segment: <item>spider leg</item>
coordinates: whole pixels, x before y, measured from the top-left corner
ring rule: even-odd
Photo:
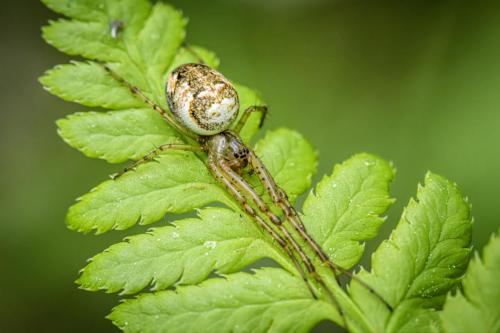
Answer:
[[[307,278],[306,274],[289,247],[289,244],[279,235],[276,232],[265,220],[260,217],[257,213],[247,202],[245,198],[237,187],[231,183],[213,160],[209,158],[207,163],[209,169],[213,175],[233,196],[248,215],[256,221],[259,226],[263,229],[280,245],[287,255],[292,261],[314,298],[318,299],[315,293]]]
[[[323,263],[332,268],[332,269],[336,275],[336,265],[334,265],[320,247],[307,233],[303,224],[295,210],[289,201],[285,193],[278,186],[260,159],[251,151],[249,154],[250,163],[264,187],[266,191],[270,196],[274,203],[282,209],[285,215],[295,229],[303,239],[305,241],[309,244]]]
[[[217,166],[222,170],[222,177],[226,178],[238,188],[252,198],[262,213],[266,214],[271,221],[282,233],[287,241],[288,241],[299,255],[308,272],[327,293],[329,298],[330,298],[337,308],[346,328],[347,326],[347,322],[342,309],[336,298],[326,285],[322,278],[317,272],[314,266],[309,258],[301,247],[286,228],[280,219],[270,211],[269,207],[255,191],[242,177],[232,170],[228,164],[222,160],[218,160]]]
[[[279,217],[272,213],[269,207],[248,183],[239,175],[234,171],[231,168],[225,161],[218,161],[218,166],[228,180],[232,183],[241,191],[252,198],[254,202],[262,213],[266,215],[274,225],[276,225],[285,236],[286,238],[300,255],[306,267],[311,274],[316,270],[310,260],[300,246],[291,235],[288,230],[284,227],[282,222]]]
[[[322,263],[330,268],[335,276],[336,280],[340,284],[337,273],[340,272],[348,276],[359,283],[383,302],[386,307],[392,312],[392,306],[376,291],[366,283],[356,276],[347,270],[333,263],[319,245],[307,232],[303,223],[295,209],[289,201],[285,192],[277,185],[267,169],[257,156],[250,150],[249,155],[250,164],[255,171],[261,182],[275,204],[281,208],[289,222],[300,236],[313,250]]]
[[[252,113],[259,112],[263,113],[259,124],[259,128],[261,128],[262,127],[268,113],[268,109],[267,106],[251,106],[244,110],[245,111],[236,124],[233,129],[233,131],[239,134],[245,124]]]
[[[199,137],[195,134],[185,128],[177,122],[171,113],[166,111],[159,105],[152,100],[147,96],[137,87],[133,85],[127,81],[107,65],[103,63],[99,63],[114,79],[129,89],[131,93],[140,99],[166,120],[168,124],[187,137],[198,141]]]
[[[152,161],[159,155],[169,150],[192,151],[202,151],[202,147],[183,144],[164,144],[159,146],[145,155],[140,159],[136,161],[122,171],[116,174],[112,175],[112,179],[116,179],[121,176],[125,173],[129,171],[134,169],[141,164]]]

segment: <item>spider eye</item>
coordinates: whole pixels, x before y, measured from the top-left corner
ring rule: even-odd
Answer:
[[[227,130],[236,117],[239,109],[239,101],[237,93],[234,87],[222,74],[211,68],[205,65],[199,64],[186,64],[180,66],[170,74],[166,87],[166,95],[168,105],[178,122],[195,133],[201,135],[212,135]]]

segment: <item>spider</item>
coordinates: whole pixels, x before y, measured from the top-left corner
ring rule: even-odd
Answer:
[[[390,308],[381,296],[350,272],[333,263],[313,238],[309,236],[299,216],[283,190],[278,186],[265,166],[253,150],[244,144],[239,134],[251,114],[257,112],[262,113],[261,126],[268,111],[267,106],[252,106],[246,109],[236,123],[239,107],[238,95],[233,85],[222,74],[203,63],[189,63],[180,66],[170,73],[166,86],[166,98],[171,114],[149,98],[138,88],[127,81],[105,64],[101,64],[109,74],[158,113],[173,127],[196,144],[162,144],[112,178],[114,179],[144,163],[154,160],[158,155],[173,150],[178,150],[207,153],[206,166],[215,179],[229,192],[243,210],[247,214],[277,243],[291,259],[313,296],[317,298],[308,276],[312,277],[326,293],[336,307],[345,324],[347,323],[339,303],[329,289],[304,250],[284,224],[286,220],[324,265],[329,267],[338,282],[338,273],[343,273],[355,279],[384,302]],[[246,172],[255,174],[276,208],[282,212],[283,218],[279,217],[247,181],[244,177]]]

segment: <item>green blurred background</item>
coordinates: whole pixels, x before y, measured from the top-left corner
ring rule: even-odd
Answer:
[[[392,192],[398,201],[391,210],[382,236],[386,237],[427,170],[443,174],[457,183],[473,205],[475,247],[480,249],[499,225],[500,165],[500,3],[496,1],[435,1],[217,0],[213,1],[172,0],[190,19],[187,41],[213,49],[221,58],[221,69],[229,78],[260,90],[272,110],[265,129],[287,126],[303,133],[320,152],[319,175],[329,173],[333,165],[357,152],[365,151],[378,154],[394,162],[398,172]],[[116,330],[104,317],[118,300],[116,296],[80,291],[73,282],[86,259],[124,237],[126,233],[116,232],[97,237],[68,231],[64,223],[65,212],[75,199],[122,166],[107,166],[103,161],[88,159],[62,142],[56,133],[55,120],[82,108],[63,102],[43,91],[36,78],[53,65],[68,62],[67,58],[43,42],[40,37],[40,26],[56,16],[35,0],[5,1],[1,6],[0,154],[0,332],[106,332]],[[377,245],[378,241],[369,242],[369,250]]]

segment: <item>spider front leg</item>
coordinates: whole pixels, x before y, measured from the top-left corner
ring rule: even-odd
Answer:
[[[217,158],[215,162],[212,158],[213,168],[218,170],[218,178],[223,180],[225,184],[230,184],[233,192],[246,203],[246,201],[240,191],[253,199],[261,212],[267,215],[283,235],[286,242],[292,246],[299,255],[308,272],[327,294],[329,298],[337,308],[344,322],[344,325],[348,325],[342,309],[336,298],[327,286],[320,275],[318,274],[314,265],[300,245],[293,237],[288,230],[283,224],[281,220],[270,211],[269,207],[260,197],[251,186],[239,175],[231,169],[229,165],[225,162],[224,158]],[[258,216],[252,208],[250,207],[253,212],[254,216]]]
[[[267,169],[254,152],[250,151],[249,154],[249,159],[252,169],[254,170],[262,184],[274,203],[281,208],[287,218],[294,228],[299,234],[311,247],[323,263],[331,267],[336,274],[336,270],[335,266],[317,243],[308,235],[300,218],[289,201],[284,191],[277,185]]]
[[[245,109],[243,114],[240,118],[236,124],[233,129],[233,131],[239,134],[252,113],[259,112],[263,113],[259,123],[259,128],[261,128],[262,127],[267,116],[268,110],[267,106],[251,106],[246,109]]]
[[[208,168],[216,179],[227,189],[238,202],[245,212],[263,229],[270,235],[273,240],[277,242],[291,260],[314,298],[318,298],[317,297],[302,267],[294,255],[289,247],[289,244],[279,235],[276,232],[266,221],[262,219],[252,207],[248,203],[236,185],[231,182],[219,167],[217,162],[215,162],[210,156],[207,162]]]
[[[254,170],[265,189],[275,204],[280,207],[293,227],[301,237],[313,250],[322,263],[330,268],[338,283],[340,284],[337,274],[340,272],[348,276],[359,283],[383,302],[386,307],[392,312],[393,310],[392,306],[376,291],[365,282],[347,270],[333,263],[315,240],[308,234],[300,217],[293,206],[290,202],[285,192],[277,185],[267,169],[259,158],[255,154],[254,152],[250,151],[249,154],[249,158],[251,166]]]
[[[186,151],[201,152],[202,148],[199,146],[195,146],[183,144],[163,144],[151,151],[145,155],[143,157],[124,169],[124,170],[111,176],[112,179],[116,179],[121,176],[125,173],[129,171],[134,169],[141,164],[154,160],[160,154],[170,150]]]
[[[273,224],[277,226],[280,231],[284,234],[285,238],[294,248],[299,254],[307,269],[311,274],[315,275],[315,269],[312,263],[303,250],[286,228],[283,225],[279,217],[272,213],[269,207],[245,179],[232,170],[230,166],[222,159],[218,162],[218,166],[223,173],[224,177],[230,181],[235,187],[248,196],[251,197],[261,212],[267,216]]]

